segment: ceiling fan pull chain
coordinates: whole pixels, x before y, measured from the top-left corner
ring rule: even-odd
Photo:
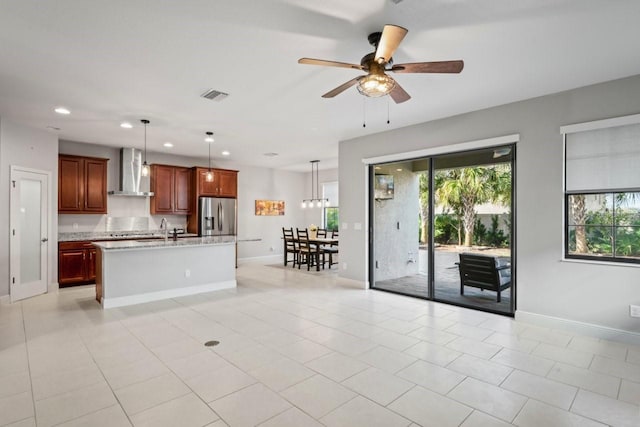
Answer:
[[[390,106],[389,97],[387,97],[387,123],[389,126],[390,122]]]
[[[363,128],[366,128],[366,98],[363,97]]]

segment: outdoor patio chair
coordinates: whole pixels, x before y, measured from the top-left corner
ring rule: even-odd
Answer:
[[[496,257],[491,256],[466,253],[459,254],[460,261],[458,264],[460,275],[460,293],[464,296],[464,285],[497,292],[497,302],[501,302],[501,292],[511,286],[511,270],[509,264]]]

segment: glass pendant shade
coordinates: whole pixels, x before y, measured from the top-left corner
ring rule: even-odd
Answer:
[[[213,182],[214,180],[214,175],[212,171],[210,170],[206,173],[205,178],[205,180],[208,182]]]
[[[359,79],[357,86],[357,90],[362,94],[368,97],[380,97],[389,94],[395,87],[396,83],[394,79],[383,73],[381,74],[370,74]]]
[[[303,201],[301,204],[301,206],[304,210],[305,209],[307,205],[306,202],[307,201]]]
[[[146,161],[143,164],[141,172],[141,175],[145,177],[149,176],[150,169],[149,166]]]

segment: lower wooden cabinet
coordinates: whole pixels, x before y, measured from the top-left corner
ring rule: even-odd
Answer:
[[[86,284],[95,282],[96,272],[95,264],[96,254],[96,250],[92,243],[87,241],[77,241],[73,242],[59,242],[58,273],[58,284],[63,287],[78,284]]]

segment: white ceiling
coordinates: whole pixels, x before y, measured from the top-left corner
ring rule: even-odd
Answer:
[[[171,152],[192,156],[207,156],[204,131],[214,131],[216,139],[212,152],[217,159],[224,148],[232,152],[231,159],[240,163],[306,171],[310,159],[321,159],[321,168],[336,167],[339,141],[443,117],[640,73],[640,0],[405,0],[397,5],[388,0],[91,0],[0,0],[0,115],[37,128],[58,127],[61,139],[117,146],[143,146],[143,133],[139,126],[126,131],[118,126],[124,119],[138,125],[141,118],[149,118],[148,149],[165,153],[162,144],[168,140],[176,145]],[[400,106],[384,99],[366,99],[353,88],[330,100],[320,95],[358,75],[355,70],[297,65],[300,56],[359,63],[361,57],[374,49],[367,43],[367,34],[380,30],[384,24],[397,24],[410,30],[394,57],[395,63],[463,59],[466,65],[461,75],[395,75],[398,81],[413,98]],[[210,87],[231,94],[223,102],[214,102],[198,97]],[[53,107],[66,105],[73,113],[67,117],[54,114]],[[278,157],[264,157],[267,152],[278,152]],[[362,127],[365,109],[367,127]]]

